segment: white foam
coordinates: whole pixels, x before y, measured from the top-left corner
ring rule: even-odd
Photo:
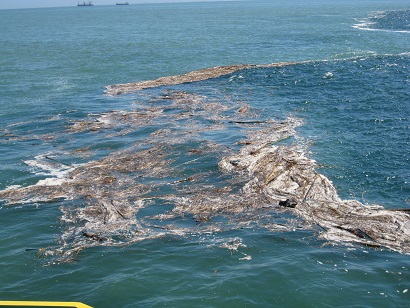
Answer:
[[[79,165],[67,165],[59,162],[53,158],[51,154],[44,154],[35,156],[33,160],[22,161],[33,169],[29,170],[34,174],[38,175],[47,176],[47,178],[38,181],[34,186],[56,186],[70,181],[68,177],[68,173],[75,169]]]
[[[244,260],[248,261],[252,260],[252,256],[248,255],[244,253],[241,253],[245,256],[241,258],[238,259],[240,260]]]
[[[22,161],[27,165],[33,168],[32,173],[39,175],[50,175],[60,177],[64,175],[69,171],[73,169],[73,167],[61,163],[56,160],[48,157],[51,155],[36,155],[34,160],[28,160]]]
[[[325,79],[329,79],[335,76],[334,75],[332,72],[326,72],[324,76],[322,77]]]
[[[40,180],[34,185],[38,186],[56,186],[60,185],[69,181],[67,178],[45,178],[47,179]]]
[[[3,190],[11,190],[18,189],[22,187],[22,185],[10,185],[4,188],[6,189]]]
[[[97,117],[97,121],[103,124],[108,125],[112,124],[113,123],[112,118],[109,117],[112,115],[108,114],[102,114],[98,119]]]

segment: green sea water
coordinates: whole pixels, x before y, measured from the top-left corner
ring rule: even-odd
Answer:
[[[290,115],[304,121],[296,137],[286,141],[302,145],[321,167],[319,171],[331,178],[342,198],[393,208],[409,208],[410,182],[410,139],[409,128],[410,60],[409,5],[407,1],[292,1],[241,1],[54,8],[7,10],[0,10],[0,190],[16,185],[27,187],[45,179],[58,177],[61,171],[39,165],[46,155],[68,165],[96,161],[130,147],[156,130],[169,127],[168,118],[123,134],[123,126],[110,127],[105,131],[85,131],[73,134],[67,130],[75,122],[98,119],[112,111],[130,112],[149,104],[166,104],[166,94],[175,91],[200,95],[225,104],[247,104],[253,108],[259,119],[283,120]],[[410,302],[410,279],[409,256],[385,249],[325,242],[317,236],[320,230],[302,228],[296,217],[295,229],[276,233],[252,224],[244,228],[227,228],[219,232],[201,232],[195,220],[185,217],[177,222],[189,231],[179,235],[171,233],[130,244],[125,240],[122,246],[94,245],[80,251],[71,262],[62,262],[40,253],[44,248],[58,246],[82,236],[78,232],[66,237],[67,226],[62,218],[66,210],[81,206],[82,200],[59,200],[49,202],[30,202],[7,206],[6,202],[0,203],[1,230],[0,245],[0,300],[80,301],[94,307],[407,307]],[[113,97],[104,94],[104,86],[176,75],[203,68],[243,63],[264,64],[277,62],[295,62],[290,66],[254,68],[199,82],[161,87]],[[242,135],[234,125],[218,132],[201,138],[234,149]],[[218,175],[218,156],[199,160],[195,168],[205,174]],[[271,222],[288,218],[290,214],[273,210],[269,212]],[[185,169],[167,180],[174,181],[195,171]],[[71,153],[88,148],[91,154],[80,156]],[[231,249],[227,248],[226,243],[239,244]],[[164,179],[148,179],[153,184]]]

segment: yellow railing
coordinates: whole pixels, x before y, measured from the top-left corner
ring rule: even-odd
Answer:
[[[0,301],[0,306],[17,307],[60,307],[81,308],[92,308],[92,307],[82,303],[78,302],[58,302],[38,301]]]

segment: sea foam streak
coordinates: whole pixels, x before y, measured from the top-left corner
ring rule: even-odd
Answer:
[[[273,231],[292,230],[299,227],[316,229],[321,238],[334,242],[350,243],[355,242],[374,247],[386,247],[406,254],[410,253],[408,238],[410,234],[409,215],[404,211],[387,210],[377,205],[367,206],[353,200],[341,200],[330,180],[316,172],[316,162],[307,157],[305,146],[280,144],[280,141],[297,135],[295,129],[302,124],[301,120],[291,116],[282,121],[261,118],[251,106],[241,102],[215,100],[193,93],[165,90],[158,97],[136,103],[137,108],[131,111],[113,110],[74,123],[66,130],[70,134],[91,132],[125,137],[141,128],[152,128],[139,141],[125,149],[111,151],[109,156],[80,165],[67,167],[66,173],[55,186],[43,183],[21,188],[11,187],[0,192],[0,196],[8,205],[25,203],[29,200],[52,202],[62,198],[72,200],[72,204],[60,206],[63,213],[61,220],[65,226],[59,245],[41,251],[48,255],[57,255],[60,261],[72,260],[83,248],[99,245],[118,246],[169,235],[185,236],[215,233],[251,226],[257,226]],[[140,84],[110,87],[112,95],[140,90]],[[187,82],[186,77],[198,75],[193,73],[163,79],[165,85]],[[234,71],[251,66],[234,66]],[[213,137],[226,135],[226,139]],[[162,85],[157,79],[153,84]]]

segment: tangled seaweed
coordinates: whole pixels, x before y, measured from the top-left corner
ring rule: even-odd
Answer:
[[[61,169],[60,176],[47,178],[27,187],[11,187],[0,192],[0,198],[8,205],[65,200],[71,201],[60,206],[64,226],[59,245],[42,250],[45,255],[54,256],[60,261],[71,261],[82,249],[95,246],[119,246],[169,235],[186,236],[192,234],[216,233],[254,225],[273,231],[291,230],[297,227],[318,230],[318,236],[332,243],[358,243],[374,247],[386,247],[409,255],[410,215],[404,211],[387,210],[377,205],[366,205],[354,200],[341,200],[330,180],[316,171],[316,162],[307,157],[305,148],[299,145],[287,145],[279,142],[296,135],[295,129],[303,123],[298,118],[288,117],[285,121],[261,120],[250,106],[241,102],[220,102],[190,93],[167,90],[153,102],[138,102],[136,110],[127,111],[123,110],[90,115],[85,120],[73,122],[66,130],[67,134],[89,133],[121,138],[147,126],[151,129],[128,147],[112,151],[104,157],[81,164],[60,164],[57,156],[45,155],[37,157],[37,165],[45,169]],[[140,83],[123,87],[115,86],[109,88],[111,95],[141,89]],[[235,249],[241,241],[228,239],[220,247]],[[193,71],[189,76],[194,80],[210,77],[202,72],[197,77]],[[172,78],[173,83],[186,82],[186,75]],[[235,66],[221,72],[227,73],[248,66]],[[87,149],[78,149],[74,152],[86,153]],[[152,86],[159,85],[162,81],[154,81]]]

